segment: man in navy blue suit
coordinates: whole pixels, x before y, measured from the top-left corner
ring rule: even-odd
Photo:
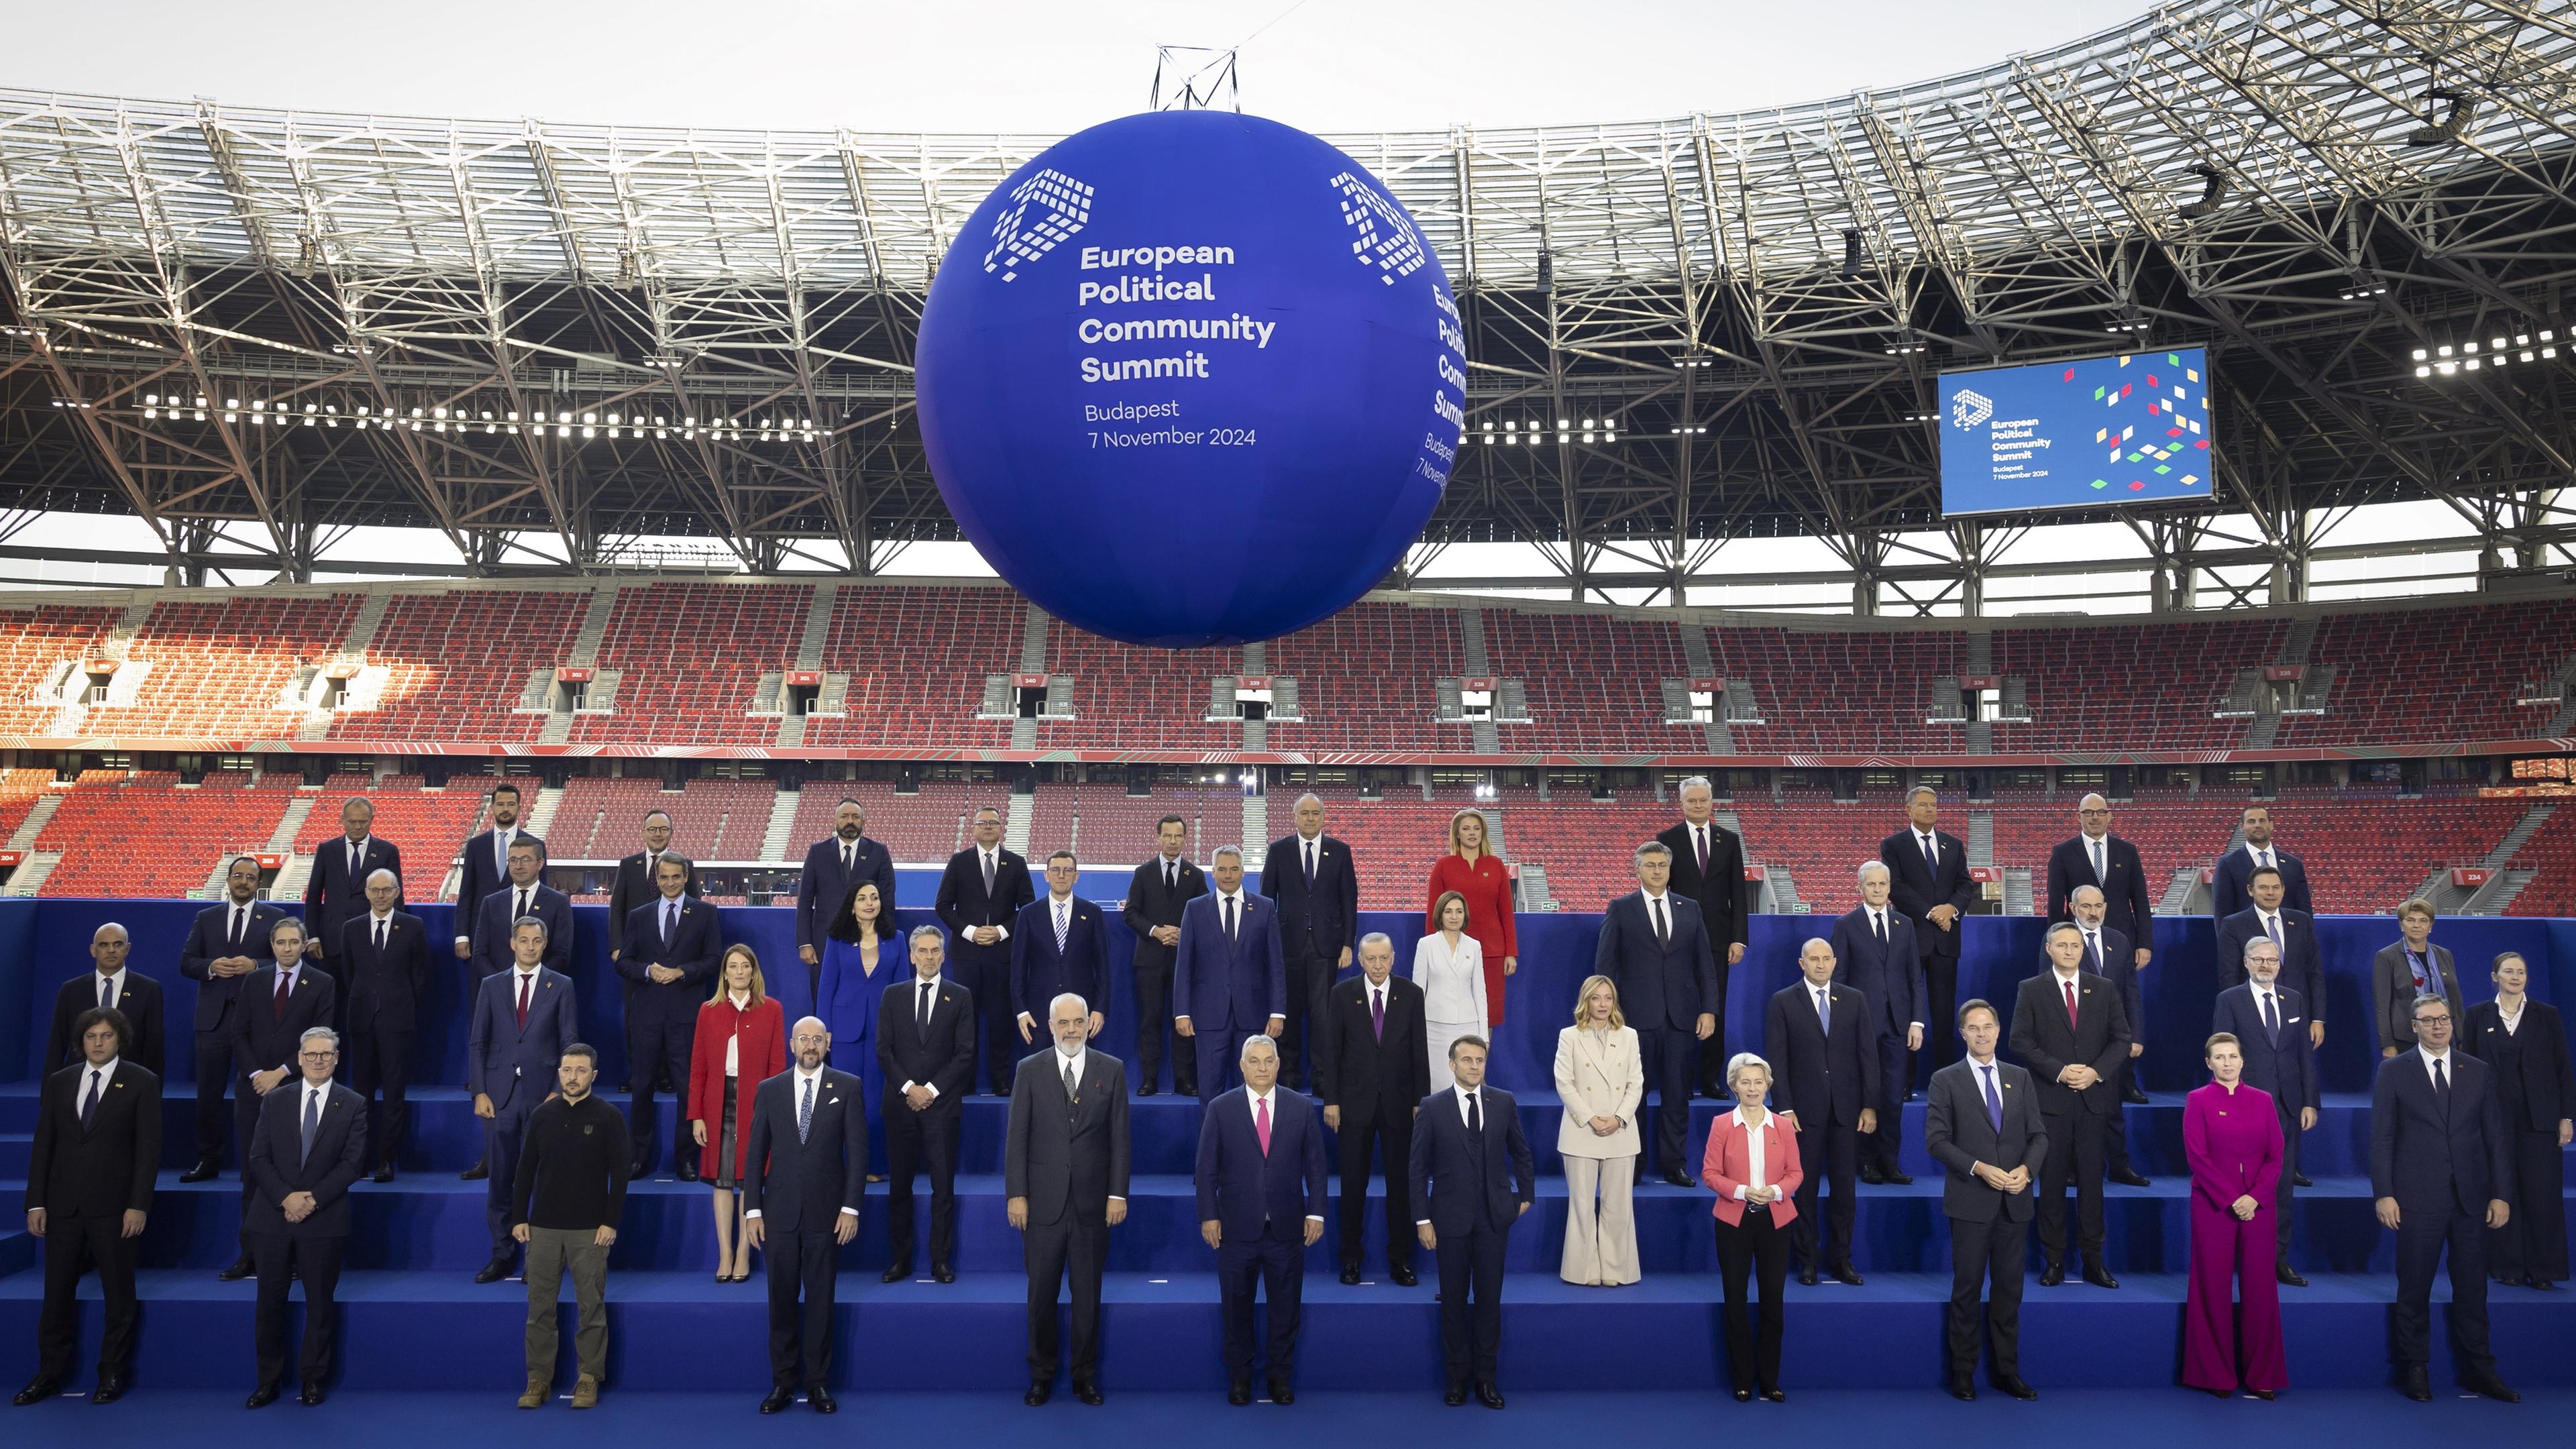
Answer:
[[[2136,1063],[2143,1053],[2142,968],[2138,968],[2127,937],[2105,924],[2107,905],[2097,886],[2078,886],[2069,898],[2074,922],[2082,933],[2085,949],[2082,970],[2105,978],[2119,996],[2131,1029],[2131,1043],[2110,1084],[2115,1094],[2105,1119],[2104,1152],[2106,1180],[2143,1188],[2152,1181],[2134,1168],[2126,1140],[2125,1106],[2150,1101],[2135,1081]]]
[[[1264,1367],[1268,1393],[1275,1404],[1293,1403],[1293,1365],[1301,1314],[1305,1251],[1323,1236],[1326,1183],[1322,1127],[1312,1101],[1300,1092],[1278,1090],[1281,1060],[1275,1043],[1265,1035],[1248,1037],[1237,1059],[1244,1089],[1219,1096],[1203,1113],[1195,1167],[1197,1214],[1203,1241],[1217,1251],[1230,1404],[1249,1404],[1253,1369],[1256,1286],[1270,1306]]]
[[[2244,947],[2255,938],[2267,939],[2280,947],[2283,983],[2302,994],[2310,1006],[2308,1029],[2312,1046],[2321,1046],[2324,1037],[2323,1002],[2327,978],[2312,916],[2287,906],[2284,878],[2277,868],[2257,867],[2246,884],[2252,905],[2221,920],[2217,929],[2218,976],[2222,984],[2231,985],[2244,981]]]
[[[544,841],[517,828],[522,808],[520,786],[506,781],[494,786],[490,794],[490,828],[467,839],[460,852],[460,880],[456,900],[470,910],[508,882],[507,851],[520,838],[535,842],[542,853]],[[472,958],[472,916],[462,914],[453,947],[459,960]]]
[[[1324,804],[1312,793],[1301,796],[1294,805],[1295,832],[1271,845],[1260,879],[1260,893],[1278,906],[1287,965],[1287,1020],[1277,1044],[1285,1082],[1303,1091],[1311,1073],[1321,1068],[1319,1039],[1328,995],[1339,971],[1352,965],[1358,910],[1355,866],[1347,843],[1323,834]]]
[[[896,879],[890,853],[882,843],[864,836],[865,810],[855,799],[844,797],[836,806],[834,835],[810,846],[800,877],[795,915],[796,937],[800,958],[807,968],[809,1001],[818,996],[822,944],[828,934],[828,917],[862,879],[877,883],[881,899],[890,910],[896,902]]]
[[[2230,1033],[2240,1041],[2244,1062],[2243,1081],[2273,1097],[2285,1148],[2276,1192],[2277,1276],[2281,1285],[2307,1286],[2290,1261],[2291,1221],[2301,1133],[2316,1124],[2320,1099],[2313,1051],[2307,1039],[2304,997],[2279,983],[2280,952],[2268,939],[2258,938],[2247,945],[2243,962],[2250,980],[2221,992],[2216,1002],[2212,1031]]]
[[[1835,980],[1862,993],[1870,1011],[1869,1049],[1874,1053],[1877,1090],[1866,1103],[1874,1109],[1874,1129],[1863,1133],[1862,1181],[1906,1185],[1913,1180],[1900,1167],[1902,1100],[1910,1074],[1910,1054],[1922,1050],[1928,986],[1914,922],[1892,904],[1893,871],[1880,859],[1858,868],[1862,904],[1836,921],[1830,935]]]
[[[568,896],[543,884],[544,845],[534,837],[522,836],[509,852],[509,880],[479,903],[474,914],[473,953],[479,975],[488,977],[509,970],[515,958],[513,938],[515,922],[533,916],[545,925],[544,964],[551,970],[568,974],[572,955],[574,922]]]
[[[1056,850],[1044,862],[1048,894],[1021,907],[1013,921],[1010,942],[1010,996],[1024,1056],[1046,1050],[1050,1044],[1044,1024],[1051,1002],[1069,992],[1089,1003],[1105,1002],[1108,971],[1105,927],[1099,906],[1072,894],[1080,869],[1072,851]],[[1095,1039],[1105,1024],[1105,1013],[1096,1007],[1089,1011],[1089,1033]]]
[[[2047,866],[2048,920],[2053,923],[2072,919],[2071,896],[2076,887],[2090,883],[2102,888],[2106,901],[2105,923],[2132,942],[2133,965],[2144,968],[2151,958],[2152,897],[2139,851],[2134,844],[2110,833],[2112,814],[2106,798],[2098,794],[2087,794],[2079,804],[2079,835],[2054,846]]]
[[[686,894],[693,863],[676,853],[664,853],[657,866],[658,901],[635,908],[624,927],[624,949],[615,969],[632,984],[627,1010],[632,1181],[650,1170],[653,1157],[653,1095],[659,1073],[668,1073],[679,1108],[674,1124],[673,1155],[679,1181],[697,1181],[697,1155],[688,1129],[689,1074],[697,1012],[707,997],[719,954],[717,908]]]
[[[2490,1066],[2453,1048],[2450,1008],[2440,996],[2417,999],[2411,1013],[2417,1048],[2383,1060],[2373,1088],[2370,1169],[2377,1220],[2397,1235],[2394,1337],[2403,1393],[2419,1402],[2429,1400],[2430,1296],[2435,1271],[2447,1248],[2452,1299],[2449,1337],[2458,1361],[2460,1387],[2511,1403],[2520,1397],[2498,1376],[2490,1347],[2485,1260],[2487,1231],[2508,1225],[2511,1155]]]
[[[403,877],[399,851],[391,842],[371,836],[374,807],[365,797],[350,797],[341,808],[344,835],[318,845],[305,890],[303,919],[307,933],[304,949],[311,956],[324,959],[337,945],[347,922],[368,911],[363,882],[379,868]]]
[[[378,1155],[374,1181],[392,1183],[407,1124],[406,1102],[413,1038],[433,976],[426,924],[418,917],[396,909],[401,897],[400,881],[381,869],[368,877],[369,913],[348,923],[335,960],[348,1001],[349,1034],[344,1047],[351,1085],[363,1107],[382,1092],[381,1127],[365,1134],[367,1146]]]
[[[1882,839],[1878,856],[1892,870],[1891,900],[1912,924],[1924,971],[1925,995],[1917,1006],[1925,1021],[1950,1020],[1954,1015],[1963,917],[1977,900],[1978,886],[1969,873],[1964,840],[1938,829],[1939,797],[1931,787],[1918,785],[1907,793],[1908,827]],[[1959,1048],[1953,1032],[1932,1033],[1928,1044],[1937,1067],[1956,1060]],[[1896,1092],[1907,1096],[1913,1079],[1910,1066]]]
[[[224,1094],[234,1079],[232,1042],[241,981],[268,958],[269,932],[285,912],[256,898],[262,871],[256,856],[241,855],[229,862],[226,879],[227,899],[198,913],[179,958],[180,974],[199,982],[194,1010],[195,1162],[180,1178],[183,1183],[207,1180],[219,1174],[225,1141]]]
[[[327,1026],[308,1027],[297,1044],[298,1080],[264,1097],[244,1172],[253,1184],[245,1205],[245,1227],[259,1275],[254,1327],[257,1380],[246,1407],[259,1408],[275,1400],[287,1366],[287,1310],[290,1280],[304,1284],[305,1319],[299,1363],[302,1404],[313,1407],[324,1402],[338,1317],[335,1293],[350,1232],[349,1189],[364,1172],[368,1148],[366,1100],[332,1079],[340,1058],[339,1041]]]
[[[2275,847],[2268,807],[2256,804],[2246,806],[2240,819],[2245,843],[2221,856],[2214,869],[2211,886],[2212,920],[2220,921],[2243,910],[2252,903],[2248,887],[2252,872],[2259,867],[2277,867],[2284,882],[2284,905],[2310,915],[2315,911],[2302,858]]]
[[[1843,1284],[1861,1287],[1863,1280],[1850,1261],[1856,1210],[1856,1162],[1858,1141],[1874,1135],[1884,1091],[1878,1073],[1878,1025],[1871,1000],[1848,984],[1837,983],[1838,955],[1826,940],[1810,938],[1800,952],[1801,981],[1773,994],[1766,1009],[1765,1050],[1774,1071],[1773,1105],[1801,1143],[1802,1179],[1794,1194],[1796,1213],[1789,1230],[1800,1261],[1800,1283],[1815,1287],[1821,1269]],[[1832,1235],[1828,1248],[1818,1222],[1818,1188],[1830,1179],[1832,1190]]]
[[[984,1019],[978,1047],[984,1059],[984,1078],[990,1095],[1007,1096],[1018,1052],[1013,1041],[1017,1009],[1010,995],[1013,925],[1018,911],[1035,897],[1026,858],[1003,847],[1004,822],[998,808],[986,804],[972,812],[972,845],[952,856],[943,871],[934,909],[953,941],[948,974],[969,993],[972,1006]],[[971,1062],[966,1090],[972,1091],[976,1073]],[[1153,1084],[1150,1070],[1143,1081],[1149,1095]]]
[[[337,1014],[338,983],[308,956],[303,923],[283,916],[271,928],[268,963],[244,978],[234,1032],[236,1133],[244,1151],[243,1202],[246,1214],[255,1184],[247,1166],[263,1098],[298,1075],[296,1065],[302,1033],[315,1026],[328,1026]],[[217,1275],[224,1282],[249,1277],[254,1267],[246,1216],[239,1258]]]
[[[1632,862],[1641,890],[1610,902],[1598,939],[1593,970],[1615,982],[1621,1013],[1638,1034],[1646,1084],[1660,1093],[1654,1144],[1666,1182],[1687,1188],[1692,1183],[1684,1149],[1696,1048],[1714,1035],[1719,987],[1712,946],[1699,904],[1669,889],[1672,851],[1659,840],[1636,848]],[[1646,1154],[1641,1136],[1638,1180],[1646,1177]]]
[[[1408,1168],[1419,1244],[1436,1256],[1440,1287],[1440,1323],[1447,1382],[1444,1399],[1451,1407],[1464,1404],[1471,1383],[1480,1402],[1498,1411],[1506,1405],[1497,1385],[1501,1292],[1508,1233],[1535,1198],[1534,1160],[1512,1095],[1484,1083],[1489,1046],[1471,1033],[1452,1040],[1447,1057],[1455,1086],[1425,1098],[1418,1114]]]
[[[497,1282],[511,1274],[519,1246],[512,1233],[512,1195],[521,1143],[528,1117],[553,1089],[559,1060],[576,1039],[575,990],[570,976],[546,966],[549,933],[543,920],[531,914],[516,921],[510,932],[512,968],[481,979],[470,1019],[467,1071],[474,1112],[486,1122],[488,1163],[487,1220],[493,1244],[493,1258],[475,1275],[478,1283]]]
[[[1174,968],[1175,1032],[1193,1042],[1201,1102],[1207,1103],[1240,1082],[1237,1050],[1243,1038],[1257,1033],[1275,1038],[1284,1026],[1286,980],[1282,943],[1275,906],[1266,898],[1243,889],[1244,869],[1239,846],[1220,846],[1211,861],[1215,890],[1190,900],[1183,910]]]

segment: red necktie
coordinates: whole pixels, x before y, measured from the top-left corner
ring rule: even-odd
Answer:
[[[523,1031],[529,1011],[531,974],[523,972],[519,974],[519,985],[516,1014],[518,1027]]]
[[[280,971],[278,975],[278,984],[272,1000],[273,1022],[281,1022],[289,999],[292,980],[291,973]]]
[[[1266,1158],[1270,1151],[1272,1135],[1268,1100],[1257,1098],[1255,1120],[1256,1133],[1262,1153]]]
[[[2070,979],[2063,982],[2066,999],[2066,1008],[2071,1030],[2078,1029],[2078,1009],[2076,991],[2073,981]]]

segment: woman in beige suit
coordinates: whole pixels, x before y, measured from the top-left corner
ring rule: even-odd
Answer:
[[[1612,978],[1596,974],[1585,981],[1579,994],[1574,1025],[1561,1029],[1552,1072],[1563,1110],[1558,1137],[1570,1202],[1561,1276],[1570,1283],[1605,1286],[1635,1283],[1640,1276],[1632,1204],[1636,1157],[1640,1147],[1636,1118],[1645,1087],[1638,1033],[1624,1024]]]

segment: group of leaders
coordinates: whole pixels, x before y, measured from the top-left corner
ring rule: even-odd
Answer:
[[[605,1354],[604,1277],[627,1182],[652,1168],[651,1097],[666,1080],[681,1102],[674,1171],[713,1186],[720,1281],[742,1281],[762,1248],[772,1305],[773,1413],[804,1394],[827,1413],[831,1287],[868,1181],[889,1178],[890,1282],[912,1274],[916,1181],[931,1178],[930,1270],[950,1283],[961,1101],[977,1087],[1011,1097],[1007,1212],[1027,1244],[1032,1404],[1045,1402],[1063,1362],[1053,1304],[1071,1283],[1074,1393],[1098,1403],[1097,1316],[1107,1231],[1125,1217],[1127,1065],[1095,1050],[1108,974],[1100,908],[1075,896],[1072,853],[1047,858],[1043,898],[988,807],[942,877],[937,914],[895,953],[891,861],[850,799],[808,856],[795,919],[815,1015],[788,1026],[750,946],[725,946],[659,811],[617,874],[610,950],[626,992],[630,1125],[594,1095],[599,1053],[575,1039],[570,900],[542,883],[543,842],[517,829],[517,788],[493,790],[492,828],[465,842],[457,956],[477,966],[465,1084],[485,1125],[492,1283],[526,1261],[530,1408],[543,1403],[556,1356],[553,1302],[567,1268],[579,1303],[577,1407],[595,1402]],[[1896,1142],[1913,1052],[1965,1049],[1931,1076],[1925,1133],[1952,1226],[1951,1391],[1970,1398],[1981,1345],[1998,1388],[2029,1398],[2015,1358],[2025,1230],[2037,1220],[2047,1286],[2079,1272],[2104,1288],[2102,1182],[2133,1181],[2120,1124],[2140,1041],[2146,870],[2096,795],[2051,858],[2047,969],[2021,984],[2005,1063],[1993,1006],[1949,1003],[1968,888],[1963,844],[1938,828],[1935,791],[1908,796],[1909,823],[1858,869],[1861,904],[1801,949],[1801,978],[1768,1001],[1759,1052],[1725,1053],[1725,974],[1744,952],[1742,849],[1697,778],[1681,787],[1682,821],[1634,853],[1638,890],[1612,903],[1553,1068],[1570,1205],[1562,1276],[1609,1286],[1639,1278],[1630,1192],[1642,1172],[1718,1193],[1713,1215],[1736,1397],[1777,1400],[1785,1272],[1850,1283],[1855,1181],[1903,1182]],[[1175,1086],[1204,1102],[1198,1172],[1202,1234],[1219,1255],[1231,1397],[1247,1403],[1257,1361],[1274,1402],[1290,1398],[1304,1251],[1323,1234],[1327,1127],[1339,1152],[1342,1280],[1358,1283],[1372,1149],[1386,1161],[1389,1278],[1412,1287],[1415,1246],[1436,1256],[1449,1401],[1503,1404],[1495,1373],[1504,1236],[1534,1198],[1532,1158],[1513,1099],[1484,1076],[1516,958],[1507,877],[1474,810],[1454,816],[1408,979],[1385,935],[1358,936],[1354,863],[1309,795],[1251,890],[1238,849],[1185,860],[1185,821],[1167,816],[1124,906],[1137,936],[1138,1095],[1156,1093],[1167,1023]],[[197,1181],[221,1171],[224,1091],[232,1090],[243,1177],[242,1253],[222,1277],[259,1277],[257,1408],[281,1390],[290,1279],[309,1303],[298,1385],[307,1403],[324,1396],[350,1185],[394,1179],[413,1036],[433,952],[423,921],[401,909],[400,857],[356,798],[317,856],[301,920],[257,899],[258,863],[244,857],[193,927],[179,967],[196,980]],[[2425,1398],[2431,1280],[2447,1254],[2462,1383],[2503,1399],[2484,1322],[2487,1276],[2549,1288],[2567,1276],[2562,1161],[2576,1109],[2564,1028],[2510,953],[2491,966],[2497,995],[2466,1015],[2428,904],[2410,901],[2374,968],[2373,1009],[2384,1058],[2373,1101],[2371,1167],[2378,1218],[2398,1235],[2400,1389]],[[2193,1251],[2184,1382],[2267,1397],[2284,1384],[2278,1310],[2300,1131],[2315,1124],[2323,980],[2302,868],[2255,806],[2218,872],[2222,975],[2203,1086],[2186,1103]],[[17,1403],[55,1396],[69,1369],[75,1284],[94,1267],[108,1307],[96,1400],[121,1395],[133,1338],[133,1262],[159,1156],[160,989],[126,967],[126,933],[109,923],[57,999],[26,1205],[47,1263],[39,1371]],[[1731,1100],[1694,1165],[1684,1146],[1693,1087]],[[1252,1343],[1255,1290],[1272,1305],[1267,1345]]]

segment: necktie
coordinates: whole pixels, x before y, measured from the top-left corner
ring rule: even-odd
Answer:
[[[529,911],[529,891],[523,887],[516,895],[517,906],[512,919],[514,928],[517,920],[526,917]],[[515,935],[515,928],[511,934]]]
[[[844,846],[841,853],[842,857],[843,873],[845,878],[854,872],[854,844]]]
[[[1985,1100],[1991,1123],[1997,1132],[2001,1131],[2003,1114],[2001,1101],[1995,1082],[1993,1065],[1980,1066]]]
[[[1657,938],[1660,944],[1669,946],[1670,942],[1669,924],[1664,912],[1664,903],[1660,897],[1652,902]]]
[[[353,840],[348,847],[348,877],[353,882],[358,882],[362,856],[362,846]]]
[[[99,979],[98,1004],[101,1008],[112,1009],[116,1007],[116,985],[114,977],[102,975]]]
[[[89,1091],[84,1096],[78,1118],[85,1129],[92,1124],[97,1106],[104,1089],[102,1068],[93,1067],[90,1073]]]
[[[662,930],[664,942],[669,943],[675,935],[678,907],[676,902],[666,901],[663,917]]]
[[[1928,876],[1937,878],[1938,870],[1938,854],[1936,837],[1928,834],[1918,836],[1926,863]]]
[[[1069,1103],[1078,1105],[1079,1097],[1079,1087],[1078,1074],[1072,1060],[1069,1058],[1065,1060],[1062,1073],[1065,1091]]]
[[[1695,826],[1693,830],[1698,869],[1702,876],[1706,874],[1708,862],[1708,852],[1706,830],[1706,826]]]
[[[2270,858],[2270,853],[2268,849],[2258,853],[2257,861],[2258,867],[2268,868],[2273,864]]]
[[[532,973],[520,972],[518,976],[518,988],[516,1014],[518,1027],[523,1031],[525,1026],[530,1006],[530,996]]]
[[[801,1076],[802,1090],[798,1113],[798,1132],[800,1144],[807,1142],[810,1131],[813,1107],[814,1076]]]
[[[2279,1038],[2279,1027],[2273,994],[2265,992],[2262,996],[2263,1019],[2268,1038],[2273,1045],[2277,1047]]]
[[[1304,869],[1305,883],[1310,892],[1313,888],[1316,872],[1315,843],[1310,840],[1304,843]]]
[[[322,1098],[320,1093],[308,1087],[305,1092],[305,1108],[301,1131],[301,1155],[298,1162],[309,1160],[318,1130]]]
[[[1383,987],[1371,989],[1371,1004],[1374,1039],[1382,1042],[1385,1017]]]
[[[1069,931],[1068,906],[1066,902],[1060,900],[1055,903],[1055,939],[1060,954],[1066,950]]]
[[[2103,842],[2097,839],[2092,842],[2091,847],[2094,868],[2097,878],[2097,883],[2107,885],[2107,866],[2105,860],[2105,848]]]
[[[935,985],[925,981],[921,985],[917,995],[917,1032],[926,1040],[929,1027],[930,1017],[936,994]]]
[[[232,909],[229,936],[229,942],[237,951],[243,940],[247,906],[237,904]]]
[[[1467,1094],[1467,1129],[1470,1136],[1479,1140],[1481,1151],[1481,1140],[1484,1130],[1480,1104],[1480,1093],[1471,1089]]]
[[[2097,936],[2093,930],[2087,929],[2085,933],[2087,956],[2096,974],[2106,974],[2103,969],[2103,961]]]
[[[1165,879],[1167,891],[1177,892],[1177,862],[1166,860]]]
[[[2283,943],[2279,920],[2278,916],[2266,916],[2265,921],[2267,935],[2276,947],[2281,947]]]
[[[1884,915],[1874,908],[1870,913],[1874,934],[1879,945],[1884,949],[1888,943],[1888,939]]]
[[[984,889],[989,903],[996,887],[996,869],[995,858],[991,852],[984,852],[982,861]]]
[[[495,866],[498,873],[506,875],[508,847],[512,832],[497,829],[494,833]]]
[[[1236,936],[1235,897],[1230,895],[1225,898],[1223,930],[1230,942]]]
[[[281,1021],[290,995],[293,973],[282,970],[278,972],[278,982],[272,1001],[273,1022]]]
[[[2451,1105],[2451,1092],[2445,1069],[2445,1060],[2437,1058],[2433,1064],[2433,1074],[2437,1105],[2447,1120]]]
[[[2075,983],[2070,979],[2062,982],[2066,1000],[2066,1008],[2071,1030],[2079,1030],[2078,1021],[2078,1007]]]
[[[1820,1023],[1820,1029],[1826,1036],[1830,1037],[1830,1009],[1828,988],[1820,987],[1816,991]]]
[[[1268,1157],[1271,1147],[1271,1120],[1267,1098],[1255,1098],[1255,1128],[1262,1156]]]

